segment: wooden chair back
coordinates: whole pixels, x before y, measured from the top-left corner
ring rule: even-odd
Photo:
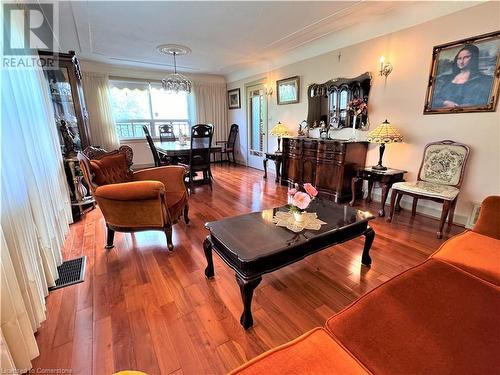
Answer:
[[[227,143],[226,148],[227,149],[231,150],[234,149],[238,132],[239,132],[239,126],[236,124],[232,124],[230,128],[230,130]]]
[[[160,167],[161,163],[158,153],[151,136],[148,128],[146,125],[142,125],[143,131],[145,135],[147,141],[152,153],[153,158],[155,165],[155,167]]]
[[[213,135],[213,126],[205,124],[199,124],[192,127],[191,132],[191,136],[190,159],[189,158],[190,169],[193,171],[201,170],[210,169],[211,144]]]
[[[174,132],[173,125],[169,124],[159,125],[159,130],[160,142],[174,142],[177,140],[175,135]]]

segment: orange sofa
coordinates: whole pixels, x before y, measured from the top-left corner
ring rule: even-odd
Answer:
[[[231,372],[239,375],[262,374],[464,374],[500,374],[500,362],[498,356],[500,345],[500,197],[489,197],[483,201],[479,218],[472,231],[467,231],[448,240],[425,262],[402,273],[371,291],[329,319],[323,328],[317,328],[288,343],[261,355]]]

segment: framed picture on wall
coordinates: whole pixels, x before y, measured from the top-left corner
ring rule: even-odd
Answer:
[[[500,31],[490,33],[441,45],[434,47],[424,109],[424,114],[455,113],[495,111],[499,90],[500,61],[499,57],[500,45]]]
[[[228,103],[229,109],[237,109],[241,108],[240,91],[240,87],[236,89],[228,90]]]
[[[278,105],[298,103],[300,96],[300,80],[299,76],[296,76],[276,81],[277,103]]]

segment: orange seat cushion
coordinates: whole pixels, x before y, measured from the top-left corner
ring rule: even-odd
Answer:
[[[245,375],[256,374],[260,375],[303,374],[367,374],[369,373],[322,328],[317,328],[288,343],[267,352],[257,357],[231,372],[232,375],[237,374]]]
[[[500,373],[500,363],[497,359],[500,341],[500,288],[440,261],[430,259],[424,263],[397,276],[381,286],[376,288],[327,321],[326,327],[369,371],[379,374],[487,374]]]
[[[459,235],[453,237],[444,243],[431,257],[452,264],[494,284],[500,287],[500,240],[473,232],[467,231]]]

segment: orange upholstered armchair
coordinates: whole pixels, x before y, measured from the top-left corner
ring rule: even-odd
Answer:
[[[130,232],[150,230],[160,230],[165,232],[169,250],[173,250],[172,235],[172,227],[183,214],[185,223],[189,223],[188,212],[188,196],[184,182],[185,169],[181,166],[169,166],[146,169],[134,172],[130,169],[133,155],[131,147],[123,146],[118,150],[101,154],[90,160],[83,152],[78,154],[79,163],[88,185],[102,212],[106,222],[107,230],[107,241],[106,248],[113,248],[114,231],[125,232]]]

